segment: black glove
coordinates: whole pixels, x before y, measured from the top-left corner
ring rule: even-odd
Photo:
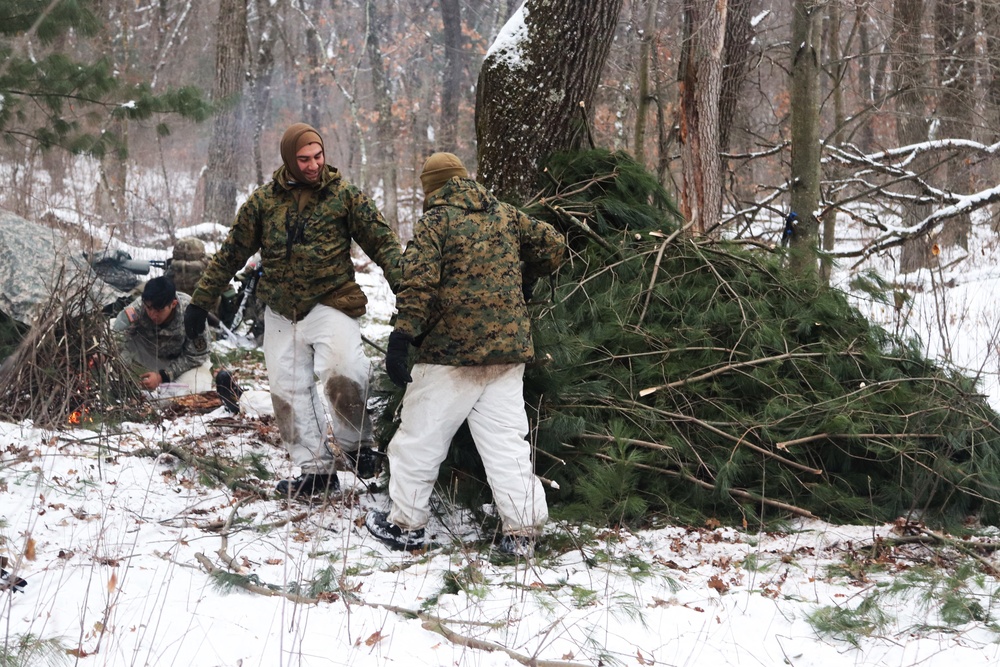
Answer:
[[[394,331],[389,335],[385,364],[386,371],[391,381],[399,387],[404,387],[412,381],[408,368],[408,358],[409,348],[413,340],[411,335],[398,331]]]
[[[204,309],[193,304],[189,304],[185,311],[184,318],[184,325],[187,338],[194,340],[198,338],[204,333],[208,316],[208,312]]]

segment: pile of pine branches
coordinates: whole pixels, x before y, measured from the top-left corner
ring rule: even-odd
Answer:
[[[94,299],[94,276],[70,279],[64,275],[56,278],[54,288],[47,301],[38,308],[38,315],[18,346],[0,369],[0,419],[15,422],[30,420],[38,427],[57,428],[73,425],[83,426],[140,418],[149,413],[149,406],[131,368],[120,358],[116,341],[108,319]]]
[[[658,186],[625,156],[592,153],[558,158],[549,168],[553,185],[532,212],[568,229],[574,258],[559,278],[550,303],[539,311],[534,343],[541,363],[530,370],[526,383],[528,404],[537,407],[538,471],[560,483],[567,510],[629,522],[655,512],[693,519],[715,515],[756,521],[796,514],[840,521],[888,520],[904,514],[943,521],[974,515],[993,523],[1000,512],[1000,418],[977,392],[973,381],[922,356],[918,341],[900,339],[867,321],[840,292],[784,270],[782,253],[678,233],[678,219]],[[569,213],[605,241],[597,244],[564,223]]]
[[[681,233],[679,216],[662,188],[626,156],[598,151],[555,158],[546,169],[551,186],[528,209],[568,233],[572,256],[551,287],[536,286],[534,300],[536,364],[529,366],[525,382],[539,474],[559,485],[549,496],[555,512],[580,520],[640,523],[656,515],[692,522],[711,518],[754,524],[799,515],[843,522],[883,521],[906,515],[935,523],[976,517],[994,523],[1000,514],[1000,420],[969,379],[922,356],[918,342],[900,339],[867,321],[840,292],[786,271],[782,252]],[[457,437],[451,464],[467,473],[477,469],[471,441]]]

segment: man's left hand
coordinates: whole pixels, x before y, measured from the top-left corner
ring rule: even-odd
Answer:
[[[159,372],[148,372],[140,375],[140,381],[142,385],[146,390],[153,391],[157,389],[162,382],[162,378]]]

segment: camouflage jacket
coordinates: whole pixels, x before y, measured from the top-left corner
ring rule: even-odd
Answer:
[[[363,315],[366,298],[354,281],[355,274],[351,254],[352,239],[380,267],[393,291],[398,284],[401,249],[398,239],[374,204],[360,189],[346,182],[335,168],[327,166],[321,183],[300,214],[294,190],[297,186],[288,183],[284,166],[277,170],[272,181],[258,188],[240,208],[227,238],[212,258],[193,295],[191,302],[207,310],[214,309],[216,298],[224,292],[234,274],[259,250],[264,270],[256,294],[273,311],[291,320],[301,320],[318,302],[340,308],[352,315]],[[345,295],[355,309],[342,307]]]
[[[133,300],[117,317],[112,327],[119,337],[123,355],[127,361],[152,371],[164,371],[171,382],[190,369],[203,365],[209,358],[209,332],[207,328],[200,339],[193,341],[187,339],[183,323],[184,312],[192,299],[187,294],[177,293],[178,307],[170,321],[161,326],[155,325],[146,313],[141,297]]]
[[[395,329],[421,339],[417,358],[418,362],[458,366],[527,362],[533,355],[529,317],[523,295],[522,281],[534,279],[555,271],[565,258],[566,246],[560,234],[549,224],[530,218],[511,205],[500,202],[475,180],[453,177],[427,201],[426,211],[415,227],[414,236],[403,255],[403,276],[396,299]]]

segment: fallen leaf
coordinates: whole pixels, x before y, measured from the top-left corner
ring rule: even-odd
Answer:
[[[727,592],[729,587],[719,576],[713,575],[708,582],[708,587],[709,587],[715,590],[721,595]]]
[[[365,644],[370,647],[377,643],[383,639],[383,637],[379,631],[376,631],[369,636],[365,641]]]
[[[112,573],[107,586],[109,592],[114,592],[117,586],[117,571],[112,572]]]
[[[27,560],[32,561],[36,560],[36,544],[34,539],[29,537],[26,542],[24,554],[24,558]]]

